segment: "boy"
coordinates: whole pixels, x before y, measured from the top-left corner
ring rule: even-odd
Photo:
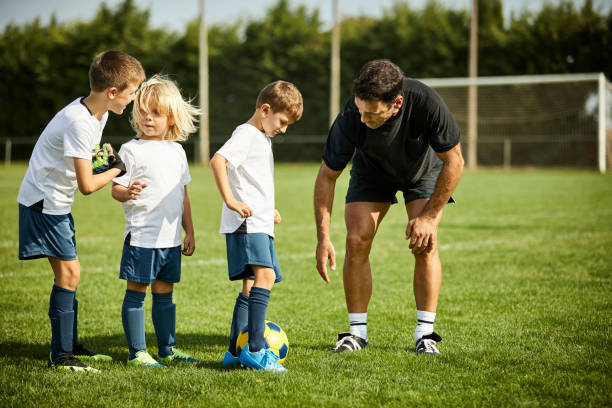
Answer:
[[[23,260],[47,257],[54,274],[54,280],[49,303],[52,336],[49,366],[61,370],[99,372],[85,364],[80,360],[111,360],[111,356],[105,356],[88,350],[78,343],[77,330],[78,303],[75,296],[81,270],[77,255],[74,224],[71,212],[71,205],[77,188],[85,196],[98,190],[125,171],[122,161],[117,158],[107,171],[97,174],[92,173],[92,148],[99,143],[110,111],[121,115],[127,105],[133,101],[137,88],[145,78],[144,70],[136,59],[124,53],[112,50],[99,53],[90,65],[89,76],[91,91],[87,97],[77,98],[55,115],[42,132],[34,148],[18,194],[19,212],[19,259]]]
[[[242,364],[250,368],[275,372],[286,371],[271,351],[265,348],[264,332],[266,311],[271,290],[274,283],[283,280],[274,247],[274,224],[282,220],[274,205],[274,184],[273,180],[274,166],[271,139],[280,133],[284,133],[289,125],[301,118],[303,109],[302,96],[293,84],[283,81],[275,81],[261,90],[257,99],[255,112],[248,122],[237,127],[230,138],[213,157],[210,163],[216,183],[224,202],[222,210],[220,233],[226,234],[227,257],[230,280],[243,280],[242,290],[236,299],[230,333],[229,349],[223,359],[223,366],[237,366]],[[236,341],[241,329],[248,325],[249,341],[240,356],[236,356]]]

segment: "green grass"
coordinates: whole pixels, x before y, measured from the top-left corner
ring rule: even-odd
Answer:
[[[113,356],[114,362],[91,364],[103,371],[98,375],[78,375],[56,372],[45,368],[50,348],[50,326],[47,314],[52,275],[46,260],[18,261],[17,193],[26,165],[14,165],[0,171],[0,406],[238,406],[327,406],[610,406],[612,402],[612,296],[612,174],[602,176],[594,172],[570,170],[483,170],[465,173],[455,194],[457,204],[447,207],[439,233],[443,271],[443,283],[435,329],[444,337],[438,358],[418,358],[414,355],[412,336],[416,317],[411,282],[413,261],[403,237],[407,220],[403,206],[393,206],[380,228],[371,256],[375,287],[368,316],[371,347],[353,355],[330,355],[325,351],[335,343],[337,332],[348,329],[340,267],[327,286],[317,275],[314,258],[315,240],[312,195],[316,164],[276,164],[277,206],[284,220],[277,228],[276,246],[285,280],[273,290],[267,317],[286,329],[291,345],[284,375],[221,368],[220,360],[226,347],[233,304],[240,285],[227,280],[224,239],[218,232],[221,202],[209,170],[193,166],[190,194],[196,231],[196,252],[192,258],[183,258],[182,282],[175,287],[178,345],[204,361],[197,367],[174,366],[164,371],[126,368],[127,351],[120,316],[125,283],[117,278],[122,245],[123,213],[120,204],[112,201],[109,188],[87,197],[79,196],[73,207],[82,272],[79,288],[79,330],[84,344]],[[337,187],[332,236],[342,265],[344,242],[343,200],[349,175],[343,174]],[[148,351],[156,354],[149,295],[146,300]]]

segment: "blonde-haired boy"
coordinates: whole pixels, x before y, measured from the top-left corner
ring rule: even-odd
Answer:
[[[285,81],[275,81],[261,90],[257,99],[255,111],[248,122],[237,127],[230,138],[216,153],[210,163],[216,183],[224,202],[222,212],[220,232],[226,235],[229,280],[243,280],[242,289],[235,302],[230,334],[229,348],[223,359],[223,366],[237,366],[241,364],[254,369],[278,372],[287,371],[278,361],[278,357],[265,347],[264,335],[266,310],[272,286],[283,279],[274,246],[274,224],[282,220],[275,207],[274,190],[274,164],[271,141],[276,135],[284,133],[289,125],[301,118],[303,107],[302,96],[294,85]],[[249,341],[240,356],[236,355],[236,340],[240,331],[248,325]]]
[[[165,366],[155,360],[147,351],[145,341],[144,302],[149,285],[153,296],[152,317],[158,344],[158,357],[163,362],[178,362],[195,363],[199,361],[176,347],[176,307],[172,300],[174,284],[180,281],[181,271],[181,255],[191,256],[195,249],[195,240],[187,185],[191,180],[189,169],[184,149],[177,141],[183,141],[196,130],[195,123],[200,111],[183,98],[176,84],[164,76],[155,75],[141,85],[135,100],[131,121],[137,137],[123,145],[119,152],[125,163],[127,173],[113,180],[112,196],[122,203],[125,215],[124,243],[119,277],[127,281],[121,316],[129,350],[128,365],[150,368]],[[182,227],[186,231],[181,252]]]
[[[144,70],[138,60],[122,52],[111,50],[97,54],[90,67],[89,74],[91,93],[86,97],[79,97],[56,114],[42,132],[34,148],[18,194],[19,212],[19,259],[23,260],[47,257],[54,274],[54,282],[50,297],[49,314],[52,332],[51,350],[49,366],[57,369],[73,371],[98,371],[84,364],[81,360],[110,360],[110,357],[91,352],[77,342],[77,317],[78,303],[75,297],[81,269],[77,255],[74,222],[70,210],[77,189],[86,196],[98,190],[124,171],[121,159],[115,161],[106,172],[92,174],[92,150],[99,142],[110,111],[121,115],[127,105],[133,101],[137,88],[145,78]]]

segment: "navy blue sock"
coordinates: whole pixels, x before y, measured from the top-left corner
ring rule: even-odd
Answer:
[[[176,306],[172,302],[172,292],[168,293],[153,293],[152,318],[155,329],[158,345],[158,354],[160,358],[164,358],[173,354],[172,347],[176,345],[176,333],[175,329],[176,315]]]
[[[51,345],[52,352],[51,355],[51,360],[55,362],[60,357],[67,354],[72,353],[73,341],[73,335],[74,313],[73,308],[75,292],[74,291],[54,285],[50,296],[49,305],[49,316],[51,323],[52,336]]]
[[[73,327],[73,346],[77,344],[78,342],[78,301],[76,298],[76,290],[75,292],[75,297],[73,301],[73,310],[74,314]]]
[[[249,351],[253,352],[257,352],[263,348],[265,348],[265,341],[264,337],[266,312],[270,295],[270,290],[258,287],[252,287],[250,293],[248,304]]]
[[[129,350],[129,360],[134,359],[137,351],[146,350],[144,317],[145,313],[143,307],[146,293],[130,290],[126,290],[122,308],[122,321]]]
[[[249,297],[240,292],[236,300],[234,308],[231,328],[230,335],[229,350],[232,355],[236,355],[236,342],[241,330],[248,325],[249,308],[248,307],[249,301]]]

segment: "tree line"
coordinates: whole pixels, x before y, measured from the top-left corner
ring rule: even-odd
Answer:
[[[90,21],[60,23],[54,17],[46,26],[35,20],[22,26],[8,25],[0,37],[0,137],[38,136],[53,114],[73,99],[89,92],[87,73],[92,57],[104,49],[120,49],[138,58],[148,74],[166,73],[179,83],[184,95],[198,99],[198,19],[188,23],[185,32],[179,33],[151,26],[149,10],[137,8],[133,0],[126,0],[112,9],[103,3]],[[331,33],[324,28],[318,10],[301,5],[292,7],[288,0],[279,0],[262,18],[208,26],[210,85],[210,134],[215,141],[227,139],[235,127],[250,117],[258,90],[272,80],[283,79],[295,83],[303,94],[305,105],[303,118],[290,128],[290,135],[325,135],[328,130]],[[602,72],[612,78],[612,12],[606,15],[587,0],[580,7],[569,0],[544,5],[538,12],[523,11],[505,20],[502,13],[503,0],[479,0],[479,76],[594,72]],[[447,8],[436,0],[430,0],[423,9],[411,8],[407,1],[398,1],[378,18],[365,16],[349,17],[341,20],[341,103],[349,97],[352,79],[364,62],[376,58],[387,58],[397,63],[407,75],[415,78],[467,76],[468,62],[470,11]],[[133,133],[125,116],[110,115],[105,135],[131,137]],[[301,154],[287,147],[280,158],[299,159]]]

